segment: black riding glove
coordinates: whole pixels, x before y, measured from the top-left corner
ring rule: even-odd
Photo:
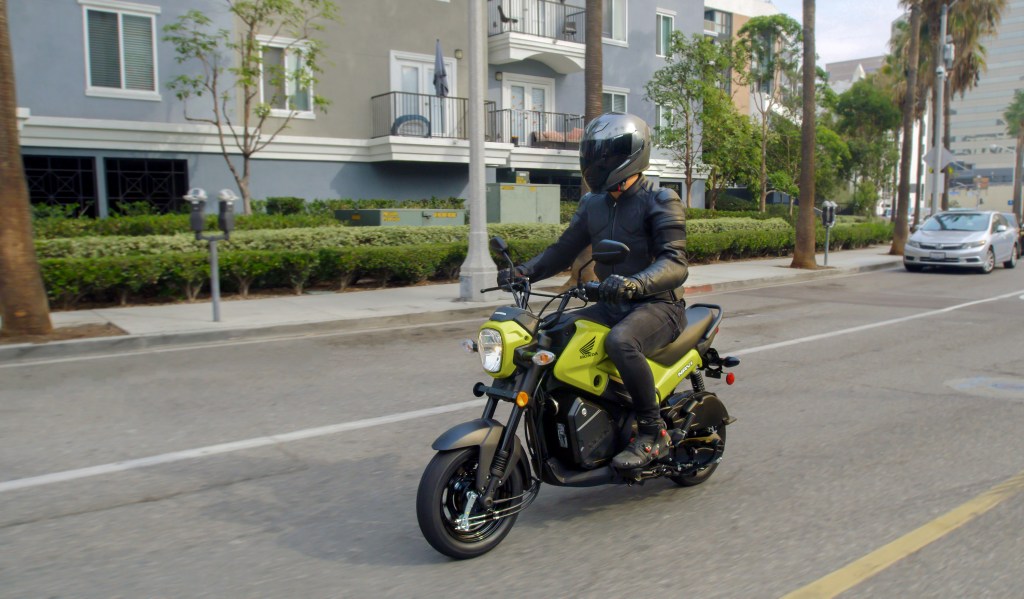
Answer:
[[[514,280],[526,278],[526,270],[522,265],[511,268],[501,269],[497,274],[497,283],[499,287],[506,288],[510,287]]]
[[[599,285],[599,300],[614,305],[619,305],[633,298],[637,293],[639,289],[638,281],[631,277],[624,277],[620,275],[610,275]]]

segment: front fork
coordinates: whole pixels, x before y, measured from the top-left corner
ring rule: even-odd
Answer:
[[[531,363],[512,393],[513,406],[490,468],[490,478],[478,500],[487,508],[493,507],[495,493],[509,466],[509,459],[513,453],[517,430],[524,413],[531,402],[536,400],[536,393],[540,379],[547,367]],[[497,406],[497,398],[490,396],[482,418],[492,418]],[[537,345],[542,349],[550,348],[550,339],[542,333]]]

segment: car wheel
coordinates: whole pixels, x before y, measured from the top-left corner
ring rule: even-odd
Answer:
[[[1010,259],[1004,262],[1003,263],[1004,268],[1011,269],[1016,267],[1019,255],[1019,248],[1015,245],[1011,252]]]
[[[981,274],[988,274],[992,272],[995,268],[996,260],[995,256],[994,249],[990,247],[986,254],[985,260],[981,269]]]
[[[908,272],[921,272],[924,267],[919,264],[915,264],[904,261],[903,265]]]

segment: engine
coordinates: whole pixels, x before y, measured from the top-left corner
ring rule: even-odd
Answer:
[[[551,454],[567,466],[591,469],[603,465],[615,455],[617,448],[616,440],[621,426],[621,415],[613,413],[596,402],[585,398],[566,393],[552,397],[544,414],[544,426],[546,446]]]

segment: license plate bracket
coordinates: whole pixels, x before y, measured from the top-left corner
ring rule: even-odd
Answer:
[[[931,260],[946,260],[946,253],[942,252],[932,251],[929,256]]]

